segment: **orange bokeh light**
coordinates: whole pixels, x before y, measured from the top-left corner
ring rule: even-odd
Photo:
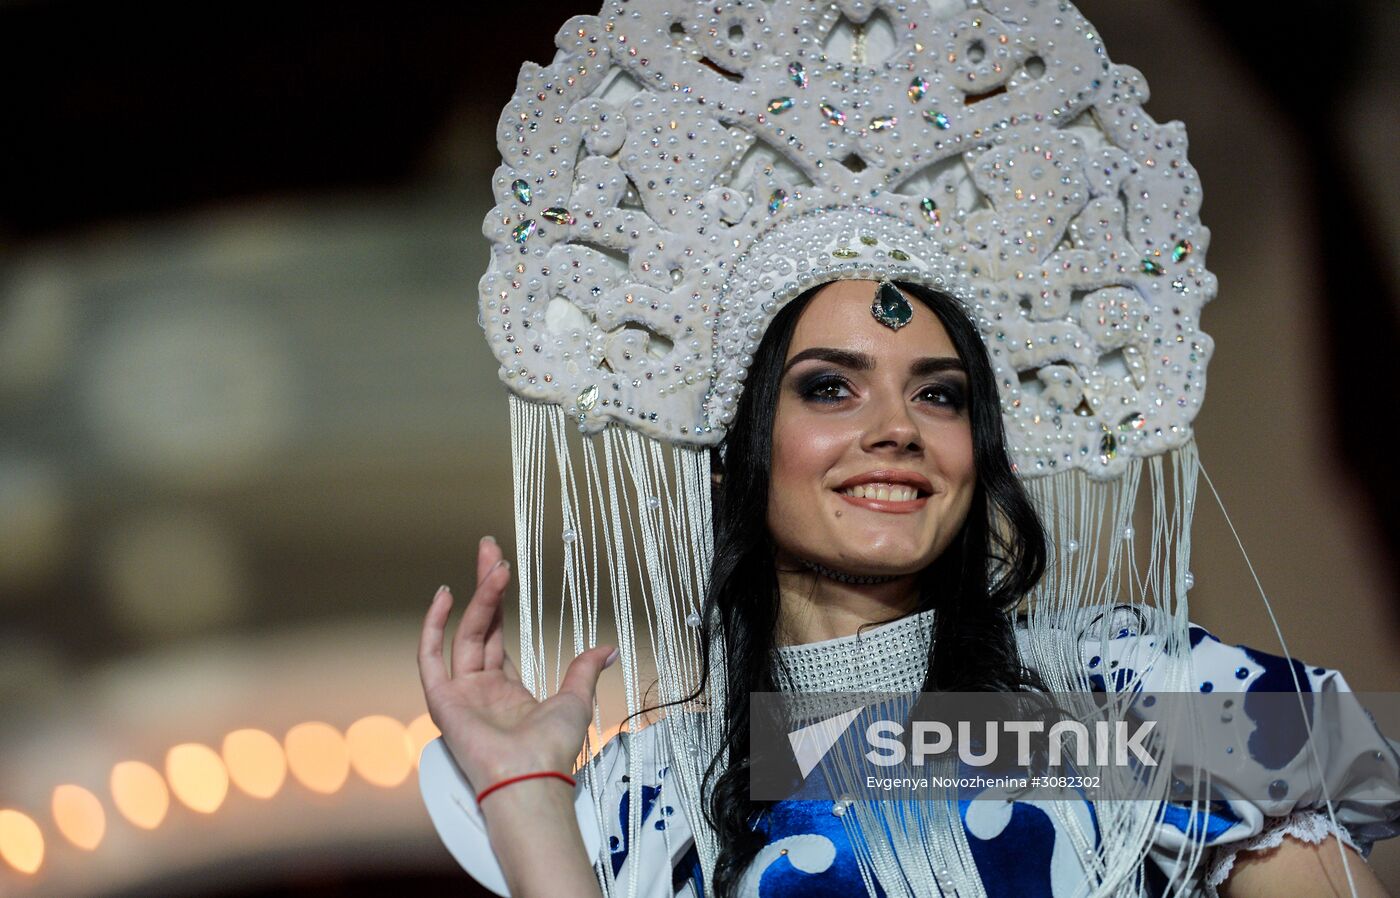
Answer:
[[[77,785],[65,784],[54,788],[51,805],[54,821],[61,833],[74,845],[85,850],[94,850],[101,842],[105,834],[105,812],[98,798],[90,791]]]
[[[16,870],[28,874],[36,873],[42,864],[44,856],[44,841],[41,831],[33,819],[20,812],[7,809],[0,811],[0,856]]]
[[[424,747],[429,743],[441,735],[439,728],[433,722],[429,714],[424,713],[409,723],[406,731],[407,745],[412,762],[416,767]]]
[[[412,759],[407,751],[407,730],[400,721],[382,715],[371,715],[358,720],[347,729],[346,736],[351,764],[361,777],[374,785],[391,788],[402,784],[414,767]]]
[[[349,774],[349,752],[345,739],[338,730],[323,722],[306,722],[289,729],[284,741],[289,768],[296,779],[310,790],[331,795],[343,786]]]
[[[122,815],[133,824],[144,829],[156,829],[164,819],[169,809],[169,791],[160,773],[147,764],[137,761],[127,761],[116,764],[112,771],[110,785],[115,806]]]
[[[179,800],[192,810],[208,814],[217,811],[227,796],[229,784],[228,772],[218,753],[206,745],[195,743],[187,743],[173,746],[166,755],[166,774],[171,790]]]
[[[284,783],[287,773],[287,760],[281,744],[270,734],[260,730],[248,728],[228,733],[223,742],[223,757],[230,777],[237,787],[252,797],[267,799],[276,795]]]

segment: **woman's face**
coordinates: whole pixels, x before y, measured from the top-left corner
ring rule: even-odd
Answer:
[[[875,320],[871,312],[876,282],[848,280],[830,283],[815,294],[797,322],[785,362],[773,425],[772,469],[767,522],[784,568],[801,558],[852,574],[909,574],[923,569],[940,555],[956,535],[968,515],[975,484],[967,373],[942,323],[925,304],[909,296],[914,318],[897,332]]]

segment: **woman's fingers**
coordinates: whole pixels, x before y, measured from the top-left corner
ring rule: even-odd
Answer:
[[[575,696],[588,707],[592,707],[596,690],[597,682],[602,671],[614,661],[616,649],[608,646],[599,646],[581,653],[570,664],[560,684],[559,694],[571,694]]]
[[[503,615],[504,600],[496,604],[495,613],[489,625],[485,641],[482,665],[484,670],[501,669],[504,656],[504,638]]]
[[[449,678],[442,651],[446,621],[451,607],[451,593],[447,586],[442,586],[435,594],[426,613],[418,651],[418,664],[421,680],[425,693]]]
[[[453,643],[453,673],[478,671],[483,669],[484,645],[509,578],[509,563],[502,558],[500,548],[489,536],[481,541],[478,560],[478,586],[467,606]]]

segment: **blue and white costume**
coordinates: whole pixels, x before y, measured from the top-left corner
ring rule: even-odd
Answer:
[[[1311,738],[1332,803],[1331,817],[1315,788],[1290,795],[1289,777],[1312,763],[1306,735],[1258,733],[1237,751],[1229,745],[1214,758],[1196,758],[1214,779],[1245,795],[1268,797],[1213,802],[1192,828],[1185,807],[1162,804],[1145,869],[1146,894],[1163,894],[1181,875],[1194,840],[1205,852],[1188,876],[1188,894],[1210,896],[1231,871],[1237,851],[1277,846],[1285,834],[1316,843],[1333,834],[1365,855],[1374,841],[1400,832],[1400,764],[1396,746],[1364,718],[1340,727],[1316,722]],[[674,785],[664,719],[655,725],[613,737],[593,763],[604,813],[598,860],[614,895],[699,898],[706,894],[691,833],[691,816]],[[1085,862],[1062,830],[1064,816],[1050,812],[1053,801],[960,801],[961,820],[983,894],[991,898],[1063,898],[1084,892]],[[772,804],[757,826],[769,839],[747,872],[741,894],[763,898],[886,895],[877,881],[867,887],[838,801],[790,799]],[[1294,674],[1304,693],[1349,692],[1340,673],[1223,643],[1202,629],[1192,627],[1190,662],[1196,690],[1239,695],[1239,713],[1249,714],[1249,696],[1267,692],[1294,692]],[[925,641],[930,611],[848,637],[780,649],[800,681],[816,657],[847,672],[846,682],[825,683],[826,691],[862,689],[877,685],[883,661]],[[1151,691],[1167,669],[1156,652],[1155,637],[1133,623],[1115,624],[1109,641],[1086,640],[1083,661],[1092,679],[1100,671]],[[501,882],[483,832],[470,858],[453,848],[469,871],[488,884]],[[629,837],[629,754],[642,772],[640,828]],[[1098,834],[1086,801],[1070,811],[1087,830]],[[586,827],[593,805],[581,779],[579,787],[580,818]],[[424,775],[424,793],[446,787],[442,780]],[[453,829],[435,814],[441,832],[451,848]],[[1145,656],[1156,657],[1156,665],[1135,671],[1134,662]]]

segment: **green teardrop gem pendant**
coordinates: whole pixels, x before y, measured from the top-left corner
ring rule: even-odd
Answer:
[[[905,296],[891,282],[881,282],[877,289],[872,307],[872,316],[882,324],[894,330],[900,329],[912,320],[913,310]]]

